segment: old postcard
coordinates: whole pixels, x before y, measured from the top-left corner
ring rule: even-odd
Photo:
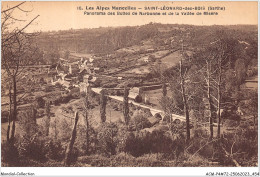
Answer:
[[[201,1],[197,2],[179,1],[131,1],[23,1],[1,1],[1,175],[22,176],[47,175],[131,175],[194,175],[221,176],[259,176],[258,163],[258,1]],[[94,167],[173,167],[171,168],[126,168],[118,170],[107,168],[91,168]],[[58,172],[53,168],[47,170],[38,167],[61,167]],[[220,168],[189,168],[189,167],[224,167]],[[34,168],[16,168],[18,167],[36,167]]]

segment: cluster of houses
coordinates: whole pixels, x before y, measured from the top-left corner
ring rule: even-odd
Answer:
[[[96,74],[101,70],[97,67],[95,67],[95,59],[91,57],[89,58],[80,58],[77,60],[72,62],[68,59],[66,59],[60,58],[58,63],[57,63],[56,67],[51,68],[48,72],[49,76],[51,79],[51,83],[52,85],[56,85],[58,83],[65,87],[65,89],[69,89],[71,87],[79,87],[83,92],[84,88],[85,90],[86,84],[96,83],[94,82],[98,79],[97,78]]]
[[[49,68],[47,72],[47,77],[44,77],[44,80],[48,81],[47,83],[54,85],[58,84],[63,86],[66,90],[70,90],[76,87],[80,89],[80,92],[86,92],[89,85],[93,88],[93,87],[97,87],[97,83],[107,78],[100,73],[100,69],[98,66],[98,59],[94,57],[79,57],[77,58],[68,58],[70,59],[59,58],[58,63],[54,66]],[[137,102],[149,102],[149,96],[143,93],[145,90],[154,89],[153,86],[149,86],[149,88],[136,87],[130,88],[129,94],[129,98]],[[116,80],[123,82],[123,78],[119,76],[116,76]],[[148,61],[151,57],[147,56]],[[112,90],[115,88],[111,88]]]

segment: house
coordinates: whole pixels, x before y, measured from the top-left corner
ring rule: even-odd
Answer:
[[[91,84],[96,87],[100,87],[101,79],[97,77],[94,77],[90,79],[89,82]]]
[[[67,65],[60,62],[59,62],[56,67],[57,68],[55,68],[57,73],[64,72],[62,73],[66,73],[70,70],[67,69],[69,69]]]
[[[72,64],[68,64],[69,68],[69,74],[75,74],[79,72],[80,70],[77,63],[70,63]]]
[[[52,83],[52,85],[55,85],[57,83],[61,84],[63,86],[68,89],[71,85],[69,81],[58,79],[57,81]]]
[[[88,70],[85,69],[81,70],[78,74],[78,79],[81,83],[82,82],[84,81],[84,77],[85,75],[89,75],[91,73],[89,69]]]
[[[68,62],[68,60],[67,59],[59,58],[59,62],[65,64],[69,63]]]
[[[81,70],[80,69],[79,75],[83,75],[90,74],[91,73],[91,69],[89,68],[85,68]]]
[[[81,83],[79,84],[80,92],[85,92],[86,93],[88,89],[89,84],[87,83]]]
[[[63,81],[67,81],[71,82],[72,80],[72,76],[70,75],[66,75],[63,80]]]
[[[129,92],[129,97],[128,95],[129,99],[131,99],[137,102],[141,102],[142,101],[143,93],[142,89],[137,87],[134,87],[130,89]]]
[[[47,83],[52,83],[53,79],[52,77],[46,77],[45,79]]]
[[[152,48],[145,50],[148,52],[154,52],[154,49],[150,49]]]
[[[87,60],[84,59],[78,63],[79,65],[80,70],[82,67],[82,69],[86,67],[87,65]]]
[[[96,68],[90,67],[89,70],[90,70],[90,74],[94,74],[100,71],[100,68]]]
[[[97,80],[97,77],[94,77],[90,80],[89,81],[93,83]]]
[[[99,88],[91,88],[92,91],[98,94],[100,94],[103,89]]]
[[[93,67],[93,63],[87,63],[87,66],[92,67]]]
[[[145,94],[144,97],[144,103],[149,104],[150,102],[150,97],[149,96]]]
[[[59,73],[58,76],[62,79],[60,80],[65,80],[65,77],[68,75],[63,73],[63,72]]]
[[[143,58],[143,60],[146,64],[147,63],[150,61],[149,56],[147,56]]]
[[[88,83],[90,77],[91,76],[87,74],[83,76],[83,81],[84,83]]]
[[[91,63],[94,61],[94,58],[90,57],[89,60],[90,64]]]
[[[161,121],[159,119],[154,117],[155,116],[150,116],[152,117],[148,117],[147,119],[150,123],[152,127],[153,126],[159,123]]]
[[[138,99],[139,95],[140,94],[132,92],[128,94],[130,95],[128,97],[133,100],[136,101]]]

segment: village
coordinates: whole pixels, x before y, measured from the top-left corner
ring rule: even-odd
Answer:
[[[113,103],[122,103],[125,85],[129,88],[129,103],[146,110],[150,111],[152,125],[155,122],[163,121],[165,114],[159,102],[162,95],[162,84],[160,79],[154,78],[153,73],[160,74],[164,72],[168,69],[177,66],[180,60],[190,60],[193,56],[196,50],[180,37],[174,35],[169,38],[163,40],[163,45],[158,47],[152,44],[151,40],[146,40],[142,41],[141,45],[136,45],[119,49],[113,53],[99,55],[79,53],[75,51],[63,51],[70,54],[65,58],[61,57],[54,63],[47,65],[24,66],[26,71],[22,79],[22,84],[18,88],[19,92],[28,92],[25,97],[22,97],[19,104],[20,109],[26,109],[30,106],[32,102],[40,97],[56,106],[60,103],[66,104],[72,99],[79,99],[81,93],[86,93],[89,89],[98,95],[104,90]],[[190,31],[184,28],[173,27],[171,28],[161,28],[160,31],[165,32],[172,30],[179,30],[185,32],[186,38],[190,35]],[[8,113],[7,115],[8,105],[2,100],[2,121],[7,121]],[[173,121],[181,122],[185,122],[185,116],[178,113],[173,113],[172,116]],[[8,100],[8,89],[2,89],[2,95],[4,94],[3,100]],[[40,119],[44,114],[44,110],[40,110],[37,115]],[[232,108],[240,114],[242,114],[240,107]],[[122,113],[119,119],[123,119]],[[166,84],[169,91],[169,84]],[[73,91],[73,97],[67,98],[72,95]],[[255,83],[250,81],[247,83]],[[118,116],[118,112],[114,115]],[[170,90],[168,94],[170,97]]]
[[[156,81],[152,81],[144,82],[147,80],[147,76],[155,66],[155,60],[162,58],[168,62],[167,56],[174,54],[177,58],[181,56],[179,51],[164,50],[157,50],[150,48],[144,50],[140,56],[138,52],[127,56],[127,66],[123,63],[119,64],[119,67],[112,67],[106,68],[106,65],[114,65],[115,57],[120,54],[108,55],[108,54],[102,57],[87,55],[83,55],[71,53],[67,59],[59,58],[56,64],[48,65],[38,65],[25,67],[25,73],[18,88],[20,95],[23,95],[19,101],[19,110],[25,110],[29,108],[33,102],[41,97],[46,101],[50,101],[51,105],[57,105],[60,103],[67,103],[70,99],[65,99],[71,91],[76,92],[76,96],[72,98],[76,99],[80,99],[80,93],[86,92],[90,86],[96,94],[100,94],[102,89],[106,89],[109,97],[115,102],[119,103],[123,101],[123,93],[125,84],[129,86],[129,103],[134,103],[137,107],[150,110],[152,116],[157,118],[156,123],[165,116],[158,102],[159,95],[161,95],[161,90],[162,86],[160,82]],[[8,118],[8,104],[2,101],[2,121],[6,122]],[[8,101],[8,89],[6,88],[2,90],[2,100]],[[44,110],[40,109],[37,114],[38,119],[44,117]],[[184,120],[184,117],[176,114],[174,119]],[[150,120],[154,122],[154,117]],[[25,97],[22,92],[26,93]],[[157,92],[156,96],[153,92]],[[123,119],[121,114],[121,119]]]
[[[45,31],[31,35],[25,33],[19,38],[15,38],[7,32],[2,37],[19,41],[13,44],[4,46],[1,73],[1,116],[2,164],[6,166],[73,166],[77,167],[112,166],[167,166],[257,166],[257,88],[258,82],[256,26],[237,25],[202,26],[179,24],[166,24],[151,22],[144,25],[71,29],[52,31]],[[21,45],[23,52],[17,50],[16,45]],[[19,42],[20,38],[28,43],[23,44]],[[145,12],[145,16],[151,12]]]

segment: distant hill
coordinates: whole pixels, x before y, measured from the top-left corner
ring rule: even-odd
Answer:
[[[139,46],[144,41],[149,41],[153,47],[168,45],[171,39],[177,46],[182,39],[186,45],[190,47],[199,47],[207,44],[215,39],[217,31],[222,30],[234,37],[240,40],[250,43],[257,43],[257,26],[249,25],[215,26],[199,26],[187,25],[169,24],[151,23],[146,25],[130,27],[129,26],[123,27],[112,27],[89,29],[70,30],[51,32],[44,32],[39,35],[36,41],[39,47],[43,50],[56,50],[63,51],[68,50],[72,52],[85,53],[91,53],[95,54],[102,53],[111,53],[119,49],[135,45]]]

